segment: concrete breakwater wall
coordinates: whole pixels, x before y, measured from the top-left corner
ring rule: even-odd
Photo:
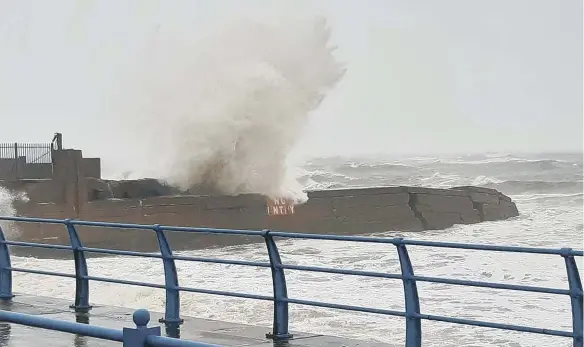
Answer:
[[[469,224],[510,218],[518,215],[518,210],[510,198],[495,190],[476,187],[457,187],[449,189],[439,189],[415,187],[381,187],[371,188],[313,191],[309,192],[309,201],[302,205],[279,204],[261,195],[249,194],[234,196],[163,196],[138,199],[114,199],[86,201],[82,204],[32,201],[15,205],[20,216],[51,218],[65,218],[114,222],[242,229],[265,229],[312,233],[323,233],[348,235],[387,231],[417,231],[448,228],[456,224]],[[86,246],[149,251],[155,251],[158,247],[154,233],[147,231],[78,227],[80,235]],[[214,246],[232,245],[263,240],[258,238],[169,232],[168,236],[173,249],[193,249]],[[62,225],[20,223],[13,239],[47,243],[68,244],[68,233]]]
[[[26,202],[16,201],[15,206],[20,216],[149,224],[158,224],[239,229],[265,229],[312,233],[346,234],[358,234],[388,231],[416,231],[447,228],[455,224],[505,219],[519,214],[510,198],[495,190],[475,187],[459,187],[448,189],[436,189],[416,187],[388,187],[311,191],[307,203],[295,206],[285,201],[268,199],[264,196],[253,194],[235,196],[205,195],[204,190],[182,191],[153,179],[114,181],[102,180],[99,165],[88,166],[88,163],[98,163],[98,159],[85,160],[80,150],[62,149],[52,152],[52,171],[49,178],[29,180],[3,180],[0,184],[12,191],[25,193],[30,200]],[[141,230],[117,230],[101,228],[77,227],[85,246],[150,251],[156,251],[158,247],[154,233]],[[256,238],[188,233],[168,233],[168,237],[174,249],[193,249],[206,247],[238,244],[263,240]],[[62,225],[20,223],[15,233],[8,232],[10,239],[59,244],[69,244],[68,233]]]

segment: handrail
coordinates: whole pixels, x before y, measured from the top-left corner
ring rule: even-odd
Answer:
[[[147,327],[150,320],[150,312],[144,309],[138,309],[133,314],[133,320],[136,327],[119,330],[80,323],[58,320],[32,315],[0,310],[0,321],[13,323],[27,326],[58,331],[102,339],[112,341],[122,342],[124,347],[143,347],[147,346],[170,347],[220,347],[222,346],[199,342],[189,341],[160,336],[161,332],[160,327]]]
[[[66,227],[71,241],[71,246],[34,243],[6,240],[0,227],[0,299],[9,300],[13,297],[12,288],[12,272],[23,272],[76,278],[75,310],[79,312],[90,310],[88,281],[95,281],[115,283],[166,289],[165,315],[161,322],[165,323],[168,333],[175,330],[182,322],[180,315],[180,292],[191,292],[270,301],[274,303],[273,329],[267,337],[277,340],[286,340],[292,338],[288,328],[289,323],[288,304],[295,304],[397,316],[406,318],[406,347],[420,347],[422,339],[421,320],[428,320],[483,327],[572,338],[574,347],[583,347],[583,289],[575,258],[584,256],[584,251],[566,248],[558,249],[455,243],[372,237],[311,234],[269,231],[202,228],[70,220],[0,216],[0,220],[19,222],[61,224]],[[417,282],[428,282],[570,296],[572,315],[572,331],[553,330],[526,326],[422,314],[418,296]],[[514,253],[543,254],[561,256],[565,262],[569,289],[563,289],[455,279],[415,275],[407,246],[416,246]],[[291,270],[398,279],[403,282],[405,302],[405,312],[399,311],[297,299],[288,296],[285,274],[286,269]],[[283,264],[274,238],[347,241],[352,242],[387,244],[395,246],[398,253],[401,270],[399,274]],[[175,260],[271,268],[273,291],[272,296],[214,290],[181,286],[176,271]],[[164,232],[177,232],[253,236],[264,239],[269,262],[263,262],[195,257],[174,255]],[[99,277],[89,275],[85,258],[87,252],[163,259],[165,284],[159,284]],[[160,250],[160,254],[89,247],[84,247],[74,226],[85,226],[124,229],[152,230],[156,235]],[[11,267],[8,245],[72,250],[75,261],[75,274],[69,274]],[[153,337],[151,344],[163,343]]]

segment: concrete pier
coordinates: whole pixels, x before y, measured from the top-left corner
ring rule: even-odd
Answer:
[[[298,332],[292,332],[295,338],[287,342],[275,342],[265,338],[265,334],[269,332],[269,328],[188,317],[183,317],[184,321],[180,329],[181,339],[185,339],[226,346],[249,347],[259,347],[278,346],[285,347],[388,347],[392,345],[367,341],[362,341],[322,335]],[[0,309],[21,313],[43,316],[47,318],[88,324],[110,328],[119,329],[133,326],[132,317],[133,309],[101,305],[95,305],[91,311],[86,314],[73,312],[69,307],[70,301],[59,299],[18,294],[9,302],[0,302]],[[121,343],[86,337],[77,335],[7,323],[0,323],[0,347],[33,347],[40,346],[63,347],[86,347],[121,346]],[[162,313],[152,312],[151,326],[156,326]],[[164,326],[162,330],[164,335]]]

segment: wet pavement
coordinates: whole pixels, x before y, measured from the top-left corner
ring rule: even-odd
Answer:
[[[227,346],[264,347],[272,346],[285,347],[365,347],[389,347],[385,344],[312,334],[293,332],[295,338],[287,342],[275,342],[265,338],[268,328],[188,317],[184,317],[184,322],[180,327],[180,337],[184,339]],[[132,320],[133,309],[95,305],[89,313],[76,313],[69,309],[70,302],[66,300],[17,294],[11,302],[0,302],[0,309],[27,314],[38,315],[48,318],[88,324],[116,329],[135,326]],[[0,347],[35,347],[39,346],[76,347],[121,346],[121,343],[60,332],[28,327],[10,323],[0,323]],[[150,326],[158,325],[157,318],[162,317],[163,313],[151,312],[152,320]],[[162,325],[163,335],[165,330]],[[168,334],[177,333],[172,331]]]

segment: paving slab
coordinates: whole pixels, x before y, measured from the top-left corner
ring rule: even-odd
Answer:
[[[179,337],[183,339],[235,347],[372,347],[388,347],[392,345],[368,341],[363,341],[323,335],[298,332],[292,332],[294,339],[278,343],[264,337],[269,328],[227,322],[189,317],[184,317],[184,323],[180,326]],[[9,302],[0,301],[0,309],[21,313],[42,316],[48,318],[94,325],[108,328],[119,329],[126,327],[134,327],[132,316],[134,309],[103,305],[95,305],[89,313],[76,313],[69,308],[70,302],[66,300],[22,294],[18,294]],[[85,347],[122,346],[119,342],[105,340],[8,323],[0,323],[0,347],[34,347],[43,346],[66,347]],[[161,326],[163,333],[172,336],[177,331],[166,331],[163,324],[158,322],[158,318],[162,317],[163,313],[151,312],[151,321],[150,326]]]

